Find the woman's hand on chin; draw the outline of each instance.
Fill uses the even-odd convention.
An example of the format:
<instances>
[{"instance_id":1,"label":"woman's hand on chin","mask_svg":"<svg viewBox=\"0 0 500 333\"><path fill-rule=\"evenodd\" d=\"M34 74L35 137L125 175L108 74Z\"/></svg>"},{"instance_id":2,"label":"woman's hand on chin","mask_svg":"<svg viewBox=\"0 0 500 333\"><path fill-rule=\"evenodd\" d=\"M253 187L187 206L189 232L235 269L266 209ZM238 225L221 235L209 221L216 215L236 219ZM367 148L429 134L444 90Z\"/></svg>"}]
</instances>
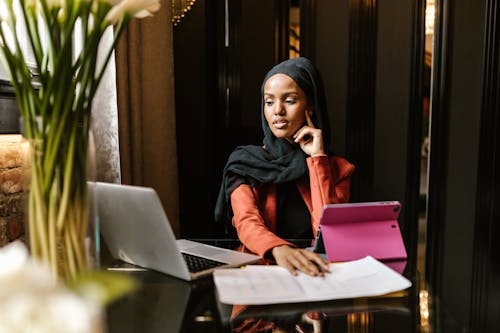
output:
<instances>
[{"instance_id":1,"label":"woman's hand on chin","mask_svg":"<svg viewBox=\"0 0 500 333\"><path fill-rule=\"evenodd\" d=\"M324 276L324 274L329 272L328 262L319 256L317 253L304 249L292 247L288 245L283 245L272 248L272 254L277 264L289 270L292 275L297 275L297 271L300 271L311 276Z\"/></svg>"},{"instance_id":2,"label":"woman's hand on chin","mask_svg":"<svg viewBox=\"0 0 500 333\"><path fill-rule=\"evenodd\" d=\"M306 111L306 124L296 132L293 136L293 141L299 144L301 148L307 155L312 156L316 156L325 155L323 143L322 130L315 127L308 113Z\"/></svg>"}]
</instances>

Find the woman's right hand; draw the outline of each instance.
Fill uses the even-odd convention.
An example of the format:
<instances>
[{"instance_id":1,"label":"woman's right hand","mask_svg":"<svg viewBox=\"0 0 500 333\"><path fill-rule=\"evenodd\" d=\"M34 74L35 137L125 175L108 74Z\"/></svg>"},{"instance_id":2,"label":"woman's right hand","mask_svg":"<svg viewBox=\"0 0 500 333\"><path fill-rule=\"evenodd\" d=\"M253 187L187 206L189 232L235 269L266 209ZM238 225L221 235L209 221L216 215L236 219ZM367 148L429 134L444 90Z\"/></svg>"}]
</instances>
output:
<instances>
[{"instance_id":1,"label":"woman's right hand","mask_svg":"<svg viewBox=\"0 0 500 333\"><path fill-rule=\"evenodd\" d=\"M297 270L312 276L324 276L324 274L329 272L328 261L325 260L316 253L305 249L297 248L286 245L283 245L272 248L272 254L277 264L289 270L293 275L297 275Z\"/></svg>"},{"instance_id":2,"label":"woman's right hand","mask_svg":"<svg viewBox=\"0 0 500 333\"><path fill-rule=\"evenodd\" d=\"M323 138L321 129L316 128L313 123L310 115L306 110L305 114L306 120L306 124L295 133L292 138L294 142L299 144L301 148L307 155L312 156L325 155L325 152L323 144Z\"/></svg>"}]
</instances>

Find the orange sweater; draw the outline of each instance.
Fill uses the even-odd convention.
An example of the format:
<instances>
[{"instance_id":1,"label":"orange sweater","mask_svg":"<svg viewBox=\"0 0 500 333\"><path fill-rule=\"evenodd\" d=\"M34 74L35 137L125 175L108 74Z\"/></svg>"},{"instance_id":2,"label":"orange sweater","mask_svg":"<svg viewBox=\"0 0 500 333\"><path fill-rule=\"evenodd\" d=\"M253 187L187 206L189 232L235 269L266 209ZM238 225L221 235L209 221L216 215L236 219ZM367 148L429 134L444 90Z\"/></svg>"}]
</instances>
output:
<instances>
[{"instance_id":1,"label":"orange sweater","mask_svg":"<svg viewBox=\"0 0 500 333\"><path fill-rule=\"evenodd\" d=\"M254 188L243 183L231 193L231 204L234 215L232 221L233 225L236 229L239 238L246 250L257 254L262 257L270 250L278 245L293 245L276 235L276 223L277 219L276 204L276 184L262 184ZM340 157L317 156L306 158L309 171L309 177L304 177L296 181L300 193L311 214L311 225L314 236L317 232L324 204L349 202L350 192L350 176L354 170L354 165Z\"/></svg>"}]
</instances>

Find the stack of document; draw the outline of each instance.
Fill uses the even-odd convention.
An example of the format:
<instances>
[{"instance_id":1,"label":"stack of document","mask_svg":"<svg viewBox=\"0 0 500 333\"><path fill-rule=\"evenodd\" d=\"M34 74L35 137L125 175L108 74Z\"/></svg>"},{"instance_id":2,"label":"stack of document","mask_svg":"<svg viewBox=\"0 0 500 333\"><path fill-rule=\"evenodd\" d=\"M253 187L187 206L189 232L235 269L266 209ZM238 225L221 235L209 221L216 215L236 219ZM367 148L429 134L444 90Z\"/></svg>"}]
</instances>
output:
<instances>
[{"instance_id":1,"label":"stack of document","mask_svg":"<svg viewBox=\"0 0 500 333\"><path fill-rule=\"evenodd\" d=\"M330 264L330 272L323 277L312 277L302 273L294 276L288 272L285 268L278 266L250 265L239 269L223 269L214 271L214 280L220 302L227 304L258 305L264 304L293 303L377 296L403 290L411 286L411 282L407 279L372 257L368 256L362 259L348 262Z\"/></svg>"}]
</instances>

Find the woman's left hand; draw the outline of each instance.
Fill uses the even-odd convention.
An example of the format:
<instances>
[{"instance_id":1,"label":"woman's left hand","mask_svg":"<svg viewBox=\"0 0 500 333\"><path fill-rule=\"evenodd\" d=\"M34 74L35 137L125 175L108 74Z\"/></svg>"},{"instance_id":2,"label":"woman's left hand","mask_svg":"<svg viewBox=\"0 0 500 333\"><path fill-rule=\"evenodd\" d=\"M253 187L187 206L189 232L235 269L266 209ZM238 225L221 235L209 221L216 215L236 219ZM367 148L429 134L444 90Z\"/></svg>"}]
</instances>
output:
<instances>
[{"instance_id":1,"label":"woman's left hand","mask_svg":"<svg viewBox=\"0 0 500 333\"><path fill-rule=\"evenodd\" d=\"M294 142L299 144L301 148L307 155L312 156L325 155L323 143L322 130L315 127L310 117L308 112L306 112L306 120L307 124L298 130L293 136Z\"/></svg>"}]
</instances>

